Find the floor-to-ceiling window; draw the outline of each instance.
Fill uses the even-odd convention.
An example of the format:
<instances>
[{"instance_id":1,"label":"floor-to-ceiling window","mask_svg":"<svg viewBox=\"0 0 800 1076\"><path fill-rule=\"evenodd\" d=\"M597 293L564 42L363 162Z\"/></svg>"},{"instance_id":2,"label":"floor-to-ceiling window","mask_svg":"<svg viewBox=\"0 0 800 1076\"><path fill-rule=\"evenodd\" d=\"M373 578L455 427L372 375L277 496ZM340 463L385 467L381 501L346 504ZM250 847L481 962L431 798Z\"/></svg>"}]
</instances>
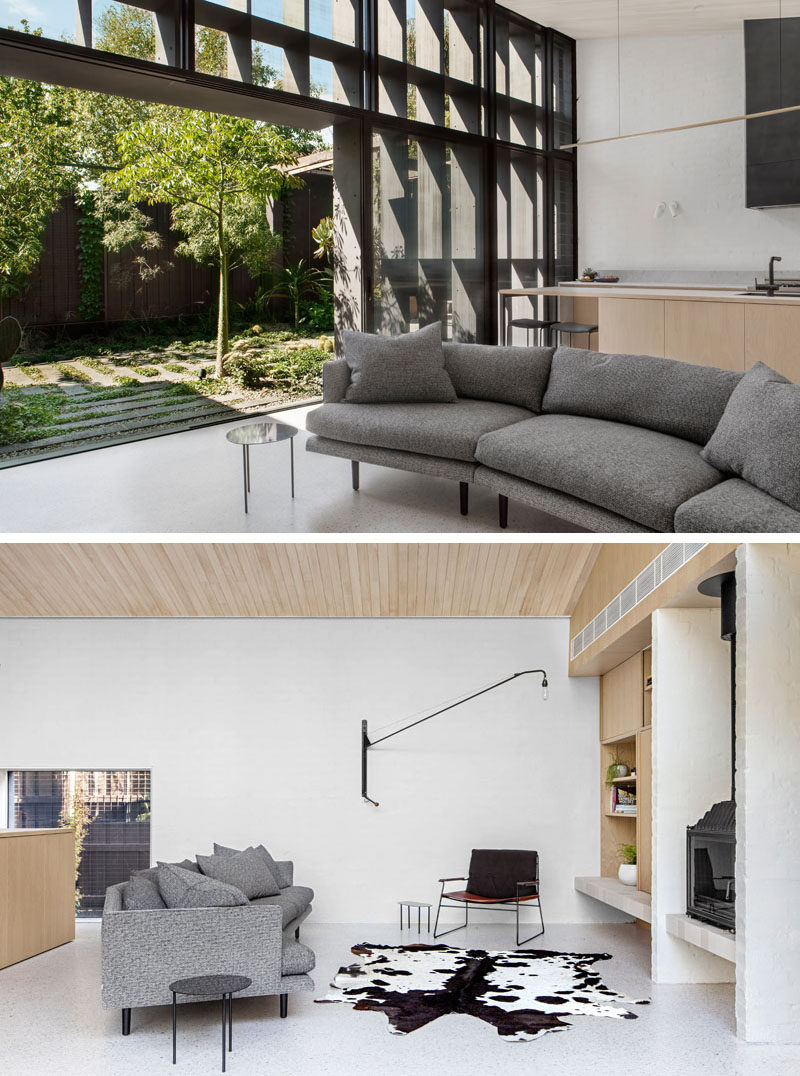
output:
<instances>
[{"instance_id":1,"label":"floor-to-ceiling window","mask_svg":"<svg viewBox=\"0 0 800 1076\"><path fill-rule=\"evenodd\" d=\"M101 912L107 886L128 880L133 870L145 868L150 865L150 772L146 770L13 770L8 773L8 821L11 828L35 829L71 826L75 832L77 851L76 913L80 916L98 916Z\"/></svg>"},{"instance_id":2,"label":"floor-to-ceiling window","mask_svg":"<svg viewBox=\"0 0 800 1076\"><path fill-rule=\"evenodd\" d=\"M112 9L153 13L145 51L133 40L129 56L157 56L158 72L127 56L94 50L93 88L130 93L135 85L149 99L247 115L269 122L347 128L350 159L338 161L348 189L345 209L337 217L347 222L348 263L335 280L352 291L337 307L350 315L349 325L382 332L399 332L440 319L449 338L489 342L500 338L498 288L546 285L576 275L575 154L559 147L575 140L574 41L486 0L220 0L203 3L113 0ZM29 37L27 52L0 29L0 60L13 45L16 70L31 77L56 77L68 84L84 85L77 53L53 57L67 46ZM75 0L79 44L92 46L98 18L109 6L109 0ZM514 317L544 312L542 305L520 297L510 307ZM180 70L180 81L163 79L163 64Z\"/></svg>"}]
</instances>

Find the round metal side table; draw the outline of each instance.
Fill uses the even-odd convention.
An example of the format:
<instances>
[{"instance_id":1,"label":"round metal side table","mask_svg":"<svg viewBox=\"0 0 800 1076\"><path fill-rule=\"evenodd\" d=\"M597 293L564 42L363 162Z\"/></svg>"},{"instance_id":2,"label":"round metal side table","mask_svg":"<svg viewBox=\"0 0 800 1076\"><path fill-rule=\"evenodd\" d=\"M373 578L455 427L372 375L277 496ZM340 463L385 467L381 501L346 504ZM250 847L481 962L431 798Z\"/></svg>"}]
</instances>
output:
<instances>
[{"instance_id":1,"label":"round metal side table","mask_svg":"<svg viewBox=\"0 0 800 1076\"><path fill-rule=\"evenodd\" d=\"M231 443L241 445L243 454L243 480L245 513L248 513L248 495L251 489L250 472L250 446L275 443L280 441L289 440L290 446L291 497L295 496L293 439L298 434L298 429L290 425L274 419L270 419L265 421L238 426L226 432L226 438Z\"/></svg>"},{"instance_id":2,"label":"round metal side table","mask_svg":"<svg viewBox=\"0 0 800 1076\"><path fill-rule=\"evenodd\" d=\"M172 1010L173 1016L173 1056L172 1063L176 1064L177 1018L177 994L207 998L221 996L222 1004L222 1071L226 1072L226 1052L232 1051L232 994L248 988L252 984L252 979L239 975L229 975L214 974L190 977L172 982L168 987L173 996ZM226 1023L227 1025L227 1045L226 1042Z\"/></svg>"}]
</instances>

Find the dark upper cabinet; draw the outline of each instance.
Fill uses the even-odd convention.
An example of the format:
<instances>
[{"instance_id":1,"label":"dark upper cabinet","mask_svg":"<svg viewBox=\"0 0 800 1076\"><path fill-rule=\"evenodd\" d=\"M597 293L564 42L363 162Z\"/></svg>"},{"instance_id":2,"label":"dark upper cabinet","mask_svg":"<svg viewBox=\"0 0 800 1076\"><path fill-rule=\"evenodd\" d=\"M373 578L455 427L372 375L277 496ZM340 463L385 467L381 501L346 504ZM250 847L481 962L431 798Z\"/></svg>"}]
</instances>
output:
<instances>
[{"instance_id":1,"label":"dark upper cabinet","mask_svg":"<svg viewBox=\"0 0 800 1076\"><path fill-rule=\"evenodd\" d=\"M746 110L748 114L800 104L800 18L787 18L744 21L746 81ZM800 111L776 116L746 121L746 203L748 208L762 208L793 205L800 205Z\"/></svg>"}]
</instances>

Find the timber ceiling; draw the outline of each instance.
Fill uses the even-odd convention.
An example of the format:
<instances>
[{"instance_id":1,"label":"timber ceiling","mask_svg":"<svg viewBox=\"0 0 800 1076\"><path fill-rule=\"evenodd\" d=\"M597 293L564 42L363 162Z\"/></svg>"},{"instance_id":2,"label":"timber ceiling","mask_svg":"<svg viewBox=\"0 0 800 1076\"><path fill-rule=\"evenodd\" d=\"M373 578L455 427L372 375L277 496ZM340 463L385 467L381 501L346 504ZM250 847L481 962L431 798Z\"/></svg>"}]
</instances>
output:
<instances>
[{"instance_id":1,"label":"timber ceiling","mask_svg":"<svg viewBox=\"0 0 800 1076\"><path fill-rule=\"evenodd\" d=\"M501 617L570 616L601 548L599 544L481 543L275 543L131 543L7 543L0 546L0 617L458 617Z\"/></svg>"}]
</instances>

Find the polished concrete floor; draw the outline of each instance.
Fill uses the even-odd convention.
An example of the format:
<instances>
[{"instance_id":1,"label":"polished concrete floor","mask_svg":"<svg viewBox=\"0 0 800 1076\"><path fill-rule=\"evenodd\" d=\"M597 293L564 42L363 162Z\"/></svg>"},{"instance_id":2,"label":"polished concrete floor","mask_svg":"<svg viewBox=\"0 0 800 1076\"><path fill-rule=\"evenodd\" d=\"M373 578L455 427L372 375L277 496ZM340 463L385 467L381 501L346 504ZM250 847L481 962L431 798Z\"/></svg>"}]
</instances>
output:
<instances>
[{"instance_id":1,"label":"polished concrete floor","mask_svg":"<svg viewBox=\"0 0 800 1076\"><path fill-rule=\"evenodd\" d=\"M314 925L313 918L303 927L303 940L317 952L316 992L290 997L289 1019L279 1019L277 998L244 999L235 1003L234 1050L228 1062L228 1073L286 1076L433 1076L437 1073L497 1076L538 1073L548 1076L605 1076L701 1073L705 1076L789 1076L800 1071L800 1048L747 1046L735 1041L732 986L653 986L649 980L649 936L636 926L549 926L543 947L565 951L610 952L614 959L601 965L602 978L611 988L638 998L652 996L652 1005L637 1009L637 1021L576 1017L571 1028L523 1043L502 1041L491 1026L468 1016L447 1016L407 1036L390 1035L384 1014L354 1011L349 1005L315 1005L313 998L326 995L331 977L341 965L351 961L350 946L367 941L397 944L398 926ZM179 1012L178 1066L171 1067L171 1009L167 1006L133 1011L131 1036L121 1037L119 1012L100 1008L100 931L98 922L82 922L75 942L0 972L0 1070L7 1076L86 1074L212 1073L220 1069L218 1002L182 1006ZM511 926L478 925L448 940L460 946L509 947Z\"/></svg>"},{"instance_id":2,"label":"polished concrete floor","mask_svg":"<svg viewBox=\"0 0 800 1076\"><path fill-rule=\"evenodd\" d=\"M0 470L0 533L396 533L487 533L499 536L496 496L481 486L471 486L470 516L461 517L457 482L362 464L360 493L352 491L349 461L305 452L304 422L310 407L286 411L279 417L302 430L295 440L296 498L290 498L288 442L251 448L252 493L248 515L243 510L241 449L227 441L225 434L238 421ZM519 504L511 504L508 533L550 533L577 531L576 527Z\"/></svg>"}]
</instances>

